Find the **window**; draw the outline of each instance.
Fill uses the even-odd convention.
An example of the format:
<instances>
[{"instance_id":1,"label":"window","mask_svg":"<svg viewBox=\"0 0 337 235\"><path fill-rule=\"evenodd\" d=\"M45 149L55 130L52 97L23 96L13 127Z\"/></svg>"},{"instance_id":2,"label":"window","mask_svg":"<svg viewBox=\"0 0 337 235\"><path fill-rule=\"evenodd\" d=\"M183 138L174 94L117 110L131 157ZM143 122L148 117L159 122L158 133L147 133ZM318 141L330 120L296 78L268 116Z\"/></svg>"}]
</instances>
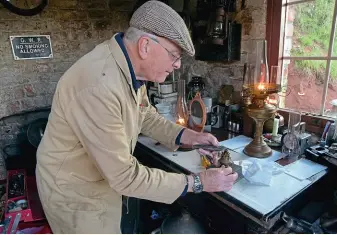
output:
<instances>
[{"instance_id":1,"label":"window","mask_svg":"<svg viewBox=\"0 0 337 235\"><path fill-rule=\"evenodd\" d=\"M280 95L280 108L289 109L294 109L313 114L328 116L333 116L333 107L332 102L337 100L337 40L335 41L336 22L337 12L337 0L268 0L267 27L267 39L269 44L268 53L269 61L270 65L280 65L282 69L282 84L283 90Z\"/></svg>"}]
</instances>

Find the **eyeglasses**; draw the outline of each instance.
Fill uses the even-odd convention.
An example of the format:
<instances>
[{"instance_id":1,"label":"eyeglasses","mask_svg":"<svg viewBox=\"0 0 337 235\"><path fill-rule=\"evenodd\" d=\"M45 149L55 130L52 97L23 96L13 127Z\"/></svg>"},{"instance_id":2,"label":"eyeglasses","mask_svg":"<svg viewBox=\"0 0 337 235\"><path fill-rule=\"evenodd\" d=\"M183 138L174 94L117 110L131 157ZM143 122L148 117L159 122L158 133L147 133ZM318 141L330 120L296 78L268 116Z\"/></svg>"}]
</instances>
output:
<instances>
[{"instance_id":1,"label":"eyeglasses","mask_svg":"<svg viewBox=\"0 0 337 235\"><path fill-rule=\"evenodd\" d=\"M168 55L172 58L170 59L174 62L171 64L174 64L180 60L181 60L182 56L177 57L176 55L175 55L160 43L157 39L150 37L149 37L150 39L157 43L163 48L167 51Z\"/></svg>"}]
</instances>

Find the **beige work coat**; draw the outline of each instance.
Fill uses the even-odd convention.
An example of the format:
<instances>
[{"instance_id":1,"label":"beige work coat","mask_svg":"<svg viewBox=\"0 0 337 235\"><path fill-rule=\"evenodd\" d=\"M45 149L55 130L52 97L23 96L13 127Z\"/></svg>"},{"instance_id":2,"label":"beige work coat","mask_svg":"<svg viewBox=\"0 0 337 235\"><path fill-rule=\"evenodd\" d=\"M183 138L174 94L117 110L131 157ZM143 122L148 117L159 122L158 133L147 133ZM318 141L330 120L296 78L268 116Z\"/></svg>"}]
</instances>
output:
<instances>
[{"instance_id":1,"label":"beige work coat","mask_svg":"<svg viewBox=\"0 0 337 235\"><path fill-rule=\"evenodd\" d=\"M79 60L63 75L58 84L54 97L48 123L44 135L37 152L37 166L36 170L38 190L42 204L48 220L54 233L120 233L120 226L122 203L122 195L135 197L165 203L172 203L181 195L186 184L185 177L181 174L168 173L158 169L149 168L140 164L132 155L139 134L142 133L155 139L172 149L176 149L175 140L182 128L175 124L170 122L159 116L149 102L144 85L136 93L133 88L130 73L125 57L114 37L99 45Z\"/></svg>"}]
</instances>

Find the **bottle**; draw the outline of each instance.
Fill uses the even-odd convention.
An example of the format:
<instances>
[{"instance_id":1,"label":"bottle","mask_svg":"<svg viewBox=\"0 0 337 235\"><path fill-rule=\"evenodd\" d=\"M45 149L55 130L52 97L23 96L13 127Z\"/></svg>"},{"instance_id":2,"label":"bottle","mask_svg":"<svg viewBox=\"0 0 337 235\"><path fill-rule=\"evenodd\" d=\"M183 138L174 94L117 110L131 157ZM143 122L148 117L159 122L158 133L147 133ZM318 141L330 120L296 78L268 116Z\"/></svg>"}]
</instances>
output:
<instances>
[{"instance_id":1,"label":"bottle","mask_svg":"<svg viewBox=\"0 0 337 235\"><path fill-rule=\"evenodd\" d=\"M183 79L177 81L178 85L178 95L175 112L176 123L185 127L187 127L188 115L188 110L186 102L185 91L185 80L181 80Z\"/></svg>"},{"instance_id":2,"label":"bottle","mask_svg":"<svg viewBox=\"0 0 337 235\"><path fill-rule=\"evenodd\" d=\"M227 130L231 131L232 129L231 114L231 110L230 101L228 100L226 100L224 108L224 112L223 121L224 129Z\"/></svg>"}]
</instances>

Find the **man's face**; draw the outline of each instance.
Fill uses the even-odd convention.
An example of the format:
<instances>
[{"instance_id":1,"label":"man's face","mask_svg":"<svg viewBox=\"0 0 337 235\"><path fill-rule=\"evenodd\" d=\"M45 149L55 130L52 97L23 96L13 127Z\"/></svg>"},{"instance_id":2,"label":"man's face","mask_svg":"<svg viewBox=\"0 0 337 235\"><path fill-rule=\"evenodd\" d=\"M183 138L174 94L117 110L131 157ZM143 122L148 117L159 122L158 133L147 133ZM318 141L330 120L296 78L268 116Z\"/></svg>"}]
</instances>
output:
<instances>
[{"instance_id":1,"label":"man's face","mask_svg":"<svg viewBox=\"0 0 337 235\"><path fill-rule=\"evenodd\" d=\"M166 77L171 73L172 73L174 69L179 69L181 65L181 49L177 45L170 41L160 37L154 39L149 37L148 46L149 50L147 59L144 62L143 69L142 67L143 72L143 76L149 81L161 83L165 81Z\"/></svg>"}]
</instances>

